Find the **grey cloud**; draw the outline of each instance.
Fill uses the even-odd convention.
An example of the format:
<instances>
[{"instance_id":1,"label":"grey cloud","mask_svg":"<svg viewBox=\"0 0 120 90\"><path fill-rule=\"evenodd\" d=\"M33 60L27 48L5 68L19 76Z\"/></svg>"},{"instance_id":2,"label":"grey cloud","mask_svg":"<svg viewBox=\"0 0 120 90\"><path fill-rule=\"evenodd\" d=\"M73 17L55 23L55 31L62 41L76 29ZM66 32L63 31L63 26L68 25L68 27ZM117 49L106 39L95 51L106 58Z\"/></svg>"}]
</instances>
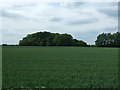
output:
<instances>
[{"instance_id":1,"label":"grey cloud","mask_svg":"<svg viewBox=\"0 0 120 90\"><path fill-rule=\"evenodd\" d=\"M24 7L32 7L37 5L37 3L23 3L25 4L21 3L23 4L17 4L13 5L7 9L11 9L16 10L17 9L18 10Z\"/></svg>"},{"instance_id":2,"label":"grey cloud","mask_svg":"<svg viewBox=\"0 0 120 90\"><path fill-rule=\"evenodd\" d=\"M71 9L77 8L85 4L87 2L74 2L70 3L66 3L64 6L65 7Z\"/></svg>"},{"instance_id":3,"label":"grey cloud","mask_svg":"<svg viewBox=\"0 0 120 90\"><path fill-rule=\"evenodd\" d=\"M59 17L58 17L54 17L50 20L53 22L59 22L63 19Z\"/></svg>"},{"instance_id":4,"label":"grey cloud","mask_svg":"<svg viewBox=\"0 0 120 90\"><path fill-rule=\"evenodd\" d=\"M97 19L85 19L83 20L79 20L68 22L69 25L76 25L85 24L94 23L98 21Z\"/></svg>"},{"instance_id":5,"label":"grey cloud","mask_svg":"<svg viewBox=\"0 0 120 90\"><path fill-rule=\"evenodd\" d=\"M49 6L58 7L63 3L61 2L52 2L48 3Z\"/></svg>"},{"instance_id":6,"label":"grey cloud","mask_svg":"<svg viewBox=\"0 0 120 90\"><path fill-rule=\"evenodd\" d=\"M73 2L71 5L75 7L78 7L86 3L84 2Z\"/></svg>"},{"instance_id":7,"label":"grey cloud","mask_svg":"<svg viewBox=\"0 0 120 90\"><path fill-rule=\"evenodd\" d=\"M100 3L99 7L96 9L101 13L103 13L107 15L108 16L113 17L117 17L118 15L118 3L116 2L112 2L110 3Z\"/></svg>"},{"instance_id":8,"label":"grey cloud","mask_svg":"<svg viewBox=\"0 0 120 90\"><path fill-rule=\"evenodd\" d=\"M112 32L116 32L117 29L118 31L118 26L113 26L115 27L112 26L110 27L104 28L104 31Z\"/></svg>"},{"instance_id":9,"label":"grey cloud","mask_svg":"<svg viewBox=\"0 0 120 90\"><path fill-rule=\"evenodd\" d=\"M1 10L0 13L1 13L0 16L8 18L16 19L17 18L22 18L23 16L16 13L10 12L6 10Z\"/></svg>"},{"instance_id":10,"label":"grey cloud","mask_svg":"<svg viewBox=\"0 0 120 90\"><path fill-rule=\"evenodd\" d=\"M100 9L102 10L98 10L98 11L107 15L108 16L113 17L117 17L118 15L118 10L116 8L116 10L104 9Z\"/></svg>"},{"instance_id":11,"label":"grey cloud","mask_svg":"<svg viewBox=\"0 0 120 90\"><path fill-rule=\"evenodd\" d=\"M115 6L119 5L119 2L109 2L110 4L109 5Z\"/></svg>"}]
</instances>

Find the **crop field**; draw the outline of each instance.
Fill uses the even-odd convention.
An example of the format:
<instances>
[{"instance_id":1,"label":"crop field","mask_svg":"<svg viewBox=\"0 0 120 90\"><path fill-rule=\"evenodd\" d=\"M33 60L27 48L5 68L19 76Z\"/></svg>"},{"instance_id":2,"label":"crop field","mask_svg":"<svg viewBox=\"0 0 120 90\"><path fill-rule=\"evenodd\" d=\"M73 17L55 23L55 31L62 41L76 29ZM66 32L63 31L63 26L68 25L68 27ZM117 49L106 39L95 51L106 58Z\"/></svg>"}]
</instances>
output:
<instances>
[{"instance_id":1,"label":"crop field","mask_svg":"<svg viewBox=\"0 0 120 90\"><path fill-rule=\"evenodd\" d=\"M108 48L88 47L30 47L10 46L5 46L1 49L3 49L2 54L2 87L5 88L115 88L119 87L118 84L118 48Z\"/></svg>"}]
</instances>

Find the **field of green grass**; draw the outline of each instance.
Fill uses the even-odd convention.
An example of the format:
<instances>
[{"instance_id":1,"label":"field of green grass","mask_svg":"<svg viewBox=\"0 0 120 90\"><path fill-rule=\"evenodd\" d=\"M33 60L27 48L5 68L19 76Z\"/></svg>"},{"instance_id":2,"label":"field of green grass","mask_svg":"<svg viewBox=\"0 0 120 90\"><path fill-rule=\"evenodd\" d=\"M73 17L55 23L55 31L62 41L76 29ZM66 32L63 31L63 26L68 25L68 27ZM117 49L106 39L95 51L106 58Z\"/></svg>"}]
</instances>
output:
<instances>
[{"instance_id":1,"label":"field of green grass","mask_svg":"<svg viewBox=\"0 0 120 90\"><path fill-rule=\"evenodd\" d=\"M2 63L2 87L5 88L117 88L118 86L118 49L116 48L99 48L93 47L95 48L89 47L31 47L9 46L5 46L1 49L3 49L2 54L3 54Z\"/></svg>"},{"instance_id":2,"label":"field of green grass","mask_svg":"<svg viewBox=\"0 0 120 90\"><path fill-rule=\"evenodd\" d=\"M0 46L0 90L2 87L2 46Z\"/></svg>"}]
</instances>

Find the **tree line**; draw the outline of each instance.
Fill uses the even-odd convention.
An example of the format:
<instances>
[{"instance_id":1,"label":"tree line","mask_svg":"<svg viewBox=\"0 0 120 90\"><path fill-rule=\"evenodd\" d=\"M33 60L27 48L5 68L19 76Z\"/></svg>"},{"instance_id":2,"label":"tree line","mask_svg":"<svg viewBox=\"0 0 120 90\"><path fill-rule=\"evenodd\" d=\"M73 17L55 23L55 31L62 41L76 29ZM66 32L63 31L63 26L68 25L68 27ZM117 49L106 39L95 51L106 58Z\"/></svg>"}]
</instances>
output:
<instances>
[{"instance_id":1,"label":"tree line","mask_svg":"<svg viewBox=\"0 0 120 90\"><path fill-rule=\"evenodd\" d=\"M96 41L95 42L96 46L101 47L120 47L120 32L117 32L112 34L110 33L103 33L99 35L98 36Z\"/></svg>"},{"instance_id":2,"label":"tree line","mask_svg":"<svg viewBox=\"0 0 120 90\"><path fill-rule=\"evenodd\" d=\"M112 33L114 34L108 33L104 33L100 34L97 36L97 40L95 41L95 45L87 45L87 43L81 40L73 39L73 37L69 34L65 34L67 33L63 34L56 33L46 32L36 32L38 33L29 34L21 40L19 41L19 45L22 46L82 46L86 47L84 46L91 47L120 47L120 32ZM2 46L19 46L17 45L12 45L2 44Z\"/></svg>"},{"instance_id":3,"label":"tree line","mask_svg":"<svg viewBox=\"0 0 120 90\"><path fill-rule=\"evenodd\" d=\"M46 32L39 32L31 34L29 34L21 40L19 41L19 45L22 46L88 46L87 43L81 40L73 39L73 37L69 34L65 34L67 33L63 34L55 33L48 32L44 31Z\"/></svg>"}]
</instances>

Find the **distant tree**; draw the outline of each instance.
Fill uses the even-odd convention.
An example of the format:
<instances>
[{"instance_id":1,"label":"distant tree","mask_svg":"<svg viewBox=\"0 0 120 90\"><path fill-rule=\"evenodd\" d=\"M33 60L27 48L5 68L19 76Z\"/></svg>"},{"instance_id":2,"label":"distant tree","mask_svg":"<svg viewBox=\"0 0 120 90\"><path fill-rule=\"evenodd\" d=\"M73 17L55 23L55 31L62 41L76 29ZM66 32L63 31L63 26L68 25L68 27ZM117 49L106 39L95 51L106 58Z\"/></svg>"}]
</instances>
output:
<instances>
[{"instance_id":1,"label":"distant tree","mask_svg":"<svg viewBox=\"0 0 120 90\"><path fill-rule=\"evenodd\" d=\"M72 46L73 44L73 37L71 35L67 34L56 34L55 38L54 39L55 43L56 41L56 46Z\"/></svg>"},{"instance_id":2,"label":"distant tree","mask_svg":"<svg viewBox=\"0 0 120 90\"><path fill-rule=\"evenodd\" d=\"M78 41L80 47L81 46L87 46L87 43L81 40L82 41Z\"/></svg>"},{"instance_id":3,"label":"distant tree","mask_svg":"<svg viewBox=\"0 0 120 90\"><path fill-rule=\"evenodd\" d=\"M82 41L75 39L73 39L73 42L74 46L88 46L87 43L81 40Z\"/></svg>"},{"instance_id":4,"label":"distant tree","mask_svg":"<svg viewBox=\"0 0 120 90\"><path fill-rule=\"evenodd\" d=\"M69 34L61 34L57 33L43 32L36 32L38 33L30 34L29 34L21 40L19 41L19 45L24 46L87 46L87 43L83 42L85 41L80 41L76 39L72 39L74 38Z\"/></svg>"},{"instance_id":5,"label":"distant tree","mask_svg":"<svg viewBox=\"0 0 120 90\"><path fill-rule=\"evenodd\" d=\"M7 46L7 44L2 44L2 46Z\"/></svg>"},{"instance_id":6,"label":"distant tree","mask_svg":"<svg viewBox=\"0 0 120 90\"><path fill-rule=\"evenodd\" d=\"M120 32L118 32L113 34L109 33L103 33L98 36L96 42L95 40L96 46L103 47L120 47Z\"/></svg>"},{"instance_id":7,"label":"distant tree","mask_svg":"<svg viewBox=\"0 0 120 90\"><path fill-rule=\"evenodd\" d=\"M118 33L113 34L114 40L113 40L116 47L120 47L120 32L116 32Z\"/></svg>"},{"instance_id":8,"label":"distant tree","mask_svg":"<svg viewBox=\"0 0 120 90\"><path fill-rule=\"evenodd\" d=\"M96 47L96 45L87 45L90 47Z\"/></svg>"}]
</instances>

